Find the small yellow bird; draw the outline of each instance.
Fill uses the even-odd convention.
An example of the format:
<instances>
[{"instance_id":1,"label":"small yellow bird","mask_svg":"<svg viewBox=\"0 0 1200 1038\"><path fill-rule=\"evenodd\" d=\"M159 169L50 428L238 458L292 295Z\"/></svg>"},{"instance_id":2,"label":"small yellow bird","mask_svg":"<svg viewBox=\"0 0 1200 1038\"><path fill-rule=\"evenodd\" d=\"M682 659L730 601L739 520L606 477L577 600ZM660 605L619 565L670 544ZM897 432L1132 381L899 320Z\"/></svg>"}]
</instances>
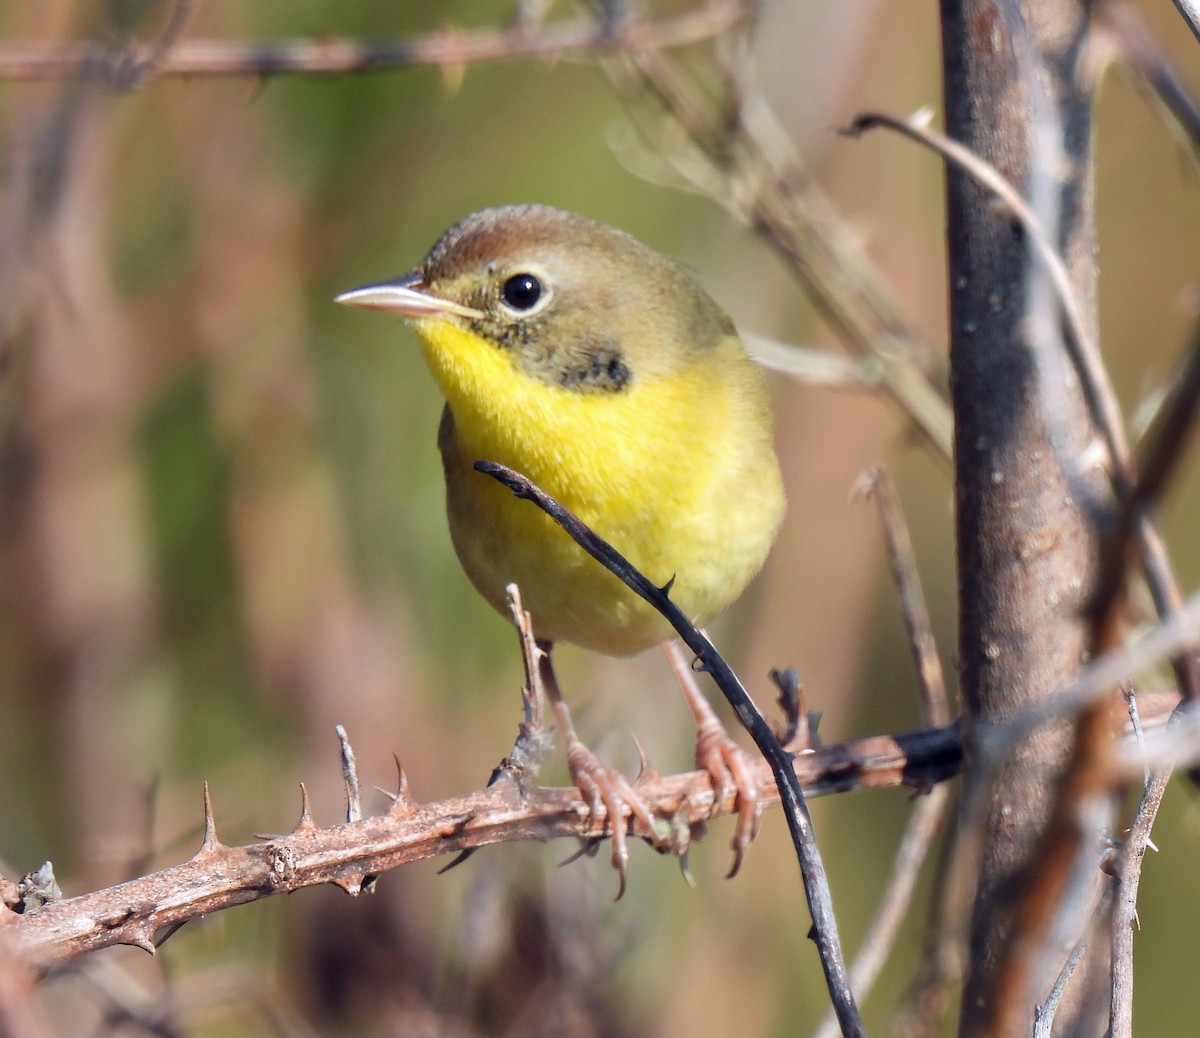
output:
<instances>
[{"instance_id":1,"label":"small yellow bird","mask_svg":"<svg viewBox=\"0 0 1200 1038\"><path fill-rule=\"evenodd\" d=\"M764 378L747 355L730 319L683 269L622 231L585 217L540 205L514 205L474 212L446 231L412 274L345 292L338 302L396 313L411 321L446 403L439 432L451 536L465 573L485 599L506 616L506 585L516 582L540 642L567 641L611 655L632 655L673 636L673 630L657 611L584 552L544 513L472 467L478 458L499 462L525 475L578 516L660 587L670 583L670 596L698 625L707 622L737 598L764 562L782 519L784 499ZM613 777L592 760L570 762L574 780L596 806L596 788ZM558 718L570 741L574 739L564 707Z\"/></svg>"}]
</instances>

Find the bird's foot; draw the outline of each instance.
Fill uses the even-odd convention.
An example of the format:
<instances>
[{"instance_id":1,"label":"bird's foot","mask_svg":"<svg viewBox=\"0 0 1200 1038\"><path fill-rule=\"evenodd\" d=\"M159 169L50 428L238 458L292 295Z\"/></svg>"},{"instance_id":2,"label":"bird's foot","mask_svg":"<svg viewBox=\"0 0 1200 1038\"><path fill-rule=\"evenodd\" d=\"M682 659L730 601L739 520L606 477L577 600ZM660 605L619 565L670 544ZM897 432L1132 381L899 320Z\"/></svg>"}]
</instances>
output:
<instances>
[{"instance_id":1,"label":"bird's foot","mask_svg":"<svg viewBox=\"0 0 1200 1038\"><path fill-rule=\"evenodd\" d=\"M762 811L761 788L756 767L758 758L739 746L725 728L699 688L690 663L676 642L665 642L663 647L694 717L696 728L696 765L708 773L714 791L713 814L731 796L736 796L738 819L731 845L735 859L726 877L731 878L739 871L747 849L757 834Z\"/></svg>"},{"instance_id":2,"label":"bird's foot","mask_svg":"<svg viewBox=\"0 0 1200 1038\"><path fill-rule=\"evenodd\" d=\"M624 776L602 764L592 751L572 733L567 740L566 752L568 769L571 779L595 819L604 813L612 844L611 861L619 876L619 888L615 901L623 896L626 886L626 871L629 858L628 833L631 821L633 834L644 837L655 847L661 847L668 838L664 832L667 823L657 821L643 798Z\"/></svg>"},{"instance_id":3,"label":"bird's foot","mask_svg":"<svg viewBox=\"0 0 1200 1038\"><path fill-rule=\"evenodd\" d=\"M714 811L731 796L735 796L738 818L731 846L734 853L734 860L726 878L732 878L738 873L748 847L758 833L762 813L761 788L756 765L758 759L735 742L716 716L712 715L699 722L696 731L696 765L708 773L714 792Z\"/></svg>"}]
</instances>

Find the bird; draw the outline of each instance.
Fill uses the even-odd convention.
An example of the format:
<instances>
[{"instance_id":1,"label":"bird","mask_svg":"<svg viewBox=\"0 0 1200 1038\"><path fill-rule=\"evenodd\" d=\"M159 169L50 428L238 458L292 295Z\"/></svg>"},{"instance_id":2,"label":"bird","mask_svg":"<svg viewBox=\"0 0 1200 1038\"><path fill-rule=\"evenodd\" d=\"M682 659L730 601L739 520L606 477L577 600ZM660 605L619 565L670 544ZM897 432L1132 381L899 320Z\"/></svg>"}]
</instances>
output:
<instances>
[{"instance_id":1,"label":"bird","mask_svg":"<svg viewBox=\"0 0 1200 1038\"><path fill-rule=\"evenodd\" d=\"M661 588L698 625L704 625L737 599L763 565L783 519L785 502L766 379L748 355L729 316L683 267L616 227L540 203L483 208L450 226L411 273L344 292L335 301L401 316L412 326L445 403L438 432L451 543L470 582L497 611L508 617L507 586L517 584L545 663L542 677L567 747L569 774L596 814L603 803L610 820L614 859L624 887L624 821L633 814L653 833L653 819L630 783L604 767L577 737L550 662L552 644L566 641L610 656L630 656L671 639L675 631L657 610L581 549L551 518L475 468L476 460L489 460L518 471L572 512ZM705 764L716 781L726 747L713 752L710 739ZM689 695L698 725L716 716Z\"/></svg>"}]
</instances>

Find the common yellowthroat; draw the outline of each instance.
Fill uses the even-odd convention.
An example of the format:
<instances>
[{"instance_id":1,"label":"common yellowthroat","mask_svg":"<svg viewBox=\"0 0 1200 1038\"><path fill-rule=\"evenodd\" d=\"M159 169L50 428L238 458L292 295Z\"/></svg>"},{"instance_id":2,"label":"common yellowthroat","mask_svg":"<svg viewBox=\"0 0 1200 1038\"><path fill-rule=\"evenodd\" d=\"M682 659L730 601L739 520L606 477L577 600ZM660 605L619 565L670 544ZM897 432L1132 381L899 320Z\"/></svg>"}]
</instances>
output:
<instances>
[{"instance_id":1,"label":"common yellowthroat","mask_svg":"<svg viewBox=\"0 0 1200 1038\"><path fill-rule=\"evenodd\" d=\"M673 630L660 614L577 546L549 517L473 467L478 458L499 462L524 474L582 519L657 584L698 624L706 623L737 598L762 565L782 519L784 500L764 379L747 355L731 320L682 268L622 231L584 217L538 204L480 210L449 228L411 274L344 293L338 302L400 314L412 324L446 402L438 437L444 467L449 525L457 556L476 589L505 616L507 584L516 581L540 642L567 641L618 657L636 653L672 636ZM574 761L571 774L596 805L589 779Z\"/></svg>"}]
</instances>

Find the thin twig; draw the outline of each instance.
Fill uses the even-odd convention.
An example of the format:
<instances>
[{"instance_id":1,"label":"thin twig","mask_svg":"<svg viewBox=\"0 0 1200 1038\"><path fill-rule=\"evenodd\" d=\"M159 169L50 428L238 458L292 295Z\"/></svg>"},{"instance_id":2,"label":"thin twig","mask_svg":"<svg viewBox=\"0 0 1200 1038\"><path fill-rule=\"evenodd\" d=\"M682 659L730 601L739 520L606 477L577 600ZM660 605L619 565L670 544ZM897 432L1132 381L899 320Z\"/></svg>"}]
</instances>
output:
<instances>
[{"instance_id":1,"label":"thin twig","mask_svg":"<svg viewBox=\"0 0 1200 1038\"><path fill-rule=\"evenodd\" d=\"M674 17L650 20L632 13L615 24L597 24L589 18L532 26L520 21L503 30L442 29L433 33L379 44L336 39L302 39L256 43L216 40L180 40L162 54L159 44L139 44L115 51L98 43L51 44L15 43L0 45L0 79L29 81L92 78L117 84L136 85L148 77L236 77L293 74L332 75L420 66L448 69L475 63L537 58L551 61L570 55L592 56L682 47L715 37L732 29L748 16L748 5L738 0L709 0ZM131 68L143 73L126 84Z\"/></svg>"},{"instance_id":2,"label":"thin twig","mask_svg":"<svg viewBox=\"0 0 1200 1038\"><path fill-rule=\"evenodd\" d=\"M1095 343L1073 289L1069 273L1040 220L1018 192L996 169L964 146L928 128L886 114L864 112L844 131L854 136L879 126L889 128L926 146L994 192L1021 223L1049 275L1065 317L1066 341L1094 422L1104 440L1110 463L1110 475L1122 514L1128 517L1128 528L1137 538L1149 587L1159 618L1166 620L1179 610L1183 599L1157 528L1144 507L1128 508L1136 493L1137 480L1116 400ZM1092 604L1099 628L1105 615L1111 615L1123 574L1124 538L1118 528L1109 549L1110 563L1101 567L1102 581ZM1200 700L1200 669L1194 644L1187 644L1170 661L1185 697Z\"/></svg>"},{"instance_id":3,"label":"thin twig","mask_svg":"<svg viewBox=\"0 0 1200 1038\"><path fill-rule=\"evenodd\" d=\"M779 792L804 881L805 892L813 922L812 938L817 946L828 989L844 1035L866 1035L849 983L827 880L803 794L792 767L792 755L785 751L739 680L709 640L671 600L666 592L652 583L629 562L574 515L521 474L495 462L476 460L474 468L495 478L520 498L534 503L559 524L578 545L654 607L668 620L714 680L771 767Z\"/></svg>"},{"instance_id":4,"label":"thin twig","mask_svg":"<svg viewBox=\"0 0 1200 1038\"><path fill-rule=\"evenodd\" d=\"M1200 151L1200 112L1184 80L1178 73L1136 9L1122 0L1104 0L1096 6L1102 23L1118 46L1122 57L1167 109L1187 136L1194 150ZM1185 0L1175 0L1182 12L1185 3L1195 12L1195 5Z\"/></svg>"},{"instance_id":5,"label":"thin twig","mask_svg":"<svg viewBox=\"0 0 1200 1038\"><path fill-rule=\"evenodd\" d=\"M741 337L750 355L762 366L781 373L806 386L865 392L880 392L883 388L885 371L871 358L850 358L822 349L785 343L762 335L741 331Z\"/></svg>"},{"instance_id":6,"label":"thin twig","mask_svg":"<svg viewBox=\"0 0 1200 1038\"><path fill-rule=\"evenodd\" d=\"M759 92L746 90L746 68L729 71L715 54L701 69L685 66L661 50L619 54L605 66L617 90L630 101L641 130L685 184L709 198L762 237L778 253L808 291L813 302L846 347L879 369L879 386L897 402L916 428L943 458L952 456L952 424L941 354L917 332L854 237L846 233L846 222L809 174ZM722 79L733 96L714 97L711 79ZM599 19L610 7L606 0L586 0ZM746 55L732 40L723 55Z\"/></svg>"},{"instance_id":7,"label":"thin twig","mask_svg":"<svg viewBox=\"0 0 1200 1038\"><path fill-rule=\"evenodd\" d=\"M148 47L148 52L139 60L128 62L123 73L117 77L115 84L124 89L134 89L147 79L156 74L163 64L171 50L176 46L186 26L192 11L192 0L175 0L172 13L167 25L156 41Z\"/></svg>"},{"instance_id":8,"label":"thin twig","mask_svg":"<svg viewBox=\"0 0 1200 1038\"><path fill-rule=\"evenodd\" d=\"M1055 1015L1067 986L1088 946L1089 934L1084 933L1077 940L1044 1001L1035 1007L1033 1038L1051 1038ZM1110 881L1101 892L1092 914L1093 921L1099 921L1106 914L1113 897L1113 887Z\"/></svg>"},{"instance_id":9,"label":"thin twig","mask_svg":"<svg viewBox=\"0 0 1200 1038\"><path fill-rule=\"evenodd\" d=\"M960 143L914 120L905 120L885 113L869 112L858 115L842 133L853 138L880 127L892 130L931 149L948 163L965 172L996 195L1020 223L1051 279L1069 331L1068 342L1093 419L1104 440L1113 467L1117 468L1129 454L1120 412L1066 266L1046 229L1017 189L991 164Z\"/></svg>"},{"instance_id":10,"label":"thin twig","mask_svg":"<svg viewBox=\"0 0 1200 1038\"><path fill-rule=\"evenodd\" d=\"M892 484L881 468L872 468L859 483L862 492L874 497L880 512L888 555L918 676L923 720L926 725L943 725L950 720L943 674L917 569L910 535ZM950 800L949 786L934 787L914 808L899 846L875 916L850 969L852 987L860 1001L866 999L896 939L911 902L920 871L929 850L942 827ZM832 1038L837 1021L828 1013L813 1038Z\"/></svg>"},{"instance_id":11,"label":"thin twig","mask_svg":"<svg viewBox=\"0 0 1200 1038\"><path fill-rule=\"evenodd\" d=\"M923 720L927 725L934 726L949 723L950 714L944 675L933 634L931 621L921 585L910 534L892 482L881 468L873 468L866 473L860 484L864 492L875 498L882 521L888 558L918 676Z\"/></svg>"},{"instance_id":12,"label":"thin twig","mask_svg":"<svg viewBox=\"0 0 1200 1038\"><path fill-rule=\"evenodd\" d=\"M1117 876L1117 895L1111 922L1111 1003L1110 1038L1132 1038L1133 984L1133 943L1137 920L1137 897L1146 849L1152 846L1151 831L1173 771L1171 766L1162 764L1152 769L1147 761L1143 770L1143 791L1121 851ZM1144 752L1146 747L1134 689L1129 686L1126 698L1135 740ZM1168 726L1179 724L1183 716L1177 711L1172 713Z\"/></svg>"}]
</instances>

